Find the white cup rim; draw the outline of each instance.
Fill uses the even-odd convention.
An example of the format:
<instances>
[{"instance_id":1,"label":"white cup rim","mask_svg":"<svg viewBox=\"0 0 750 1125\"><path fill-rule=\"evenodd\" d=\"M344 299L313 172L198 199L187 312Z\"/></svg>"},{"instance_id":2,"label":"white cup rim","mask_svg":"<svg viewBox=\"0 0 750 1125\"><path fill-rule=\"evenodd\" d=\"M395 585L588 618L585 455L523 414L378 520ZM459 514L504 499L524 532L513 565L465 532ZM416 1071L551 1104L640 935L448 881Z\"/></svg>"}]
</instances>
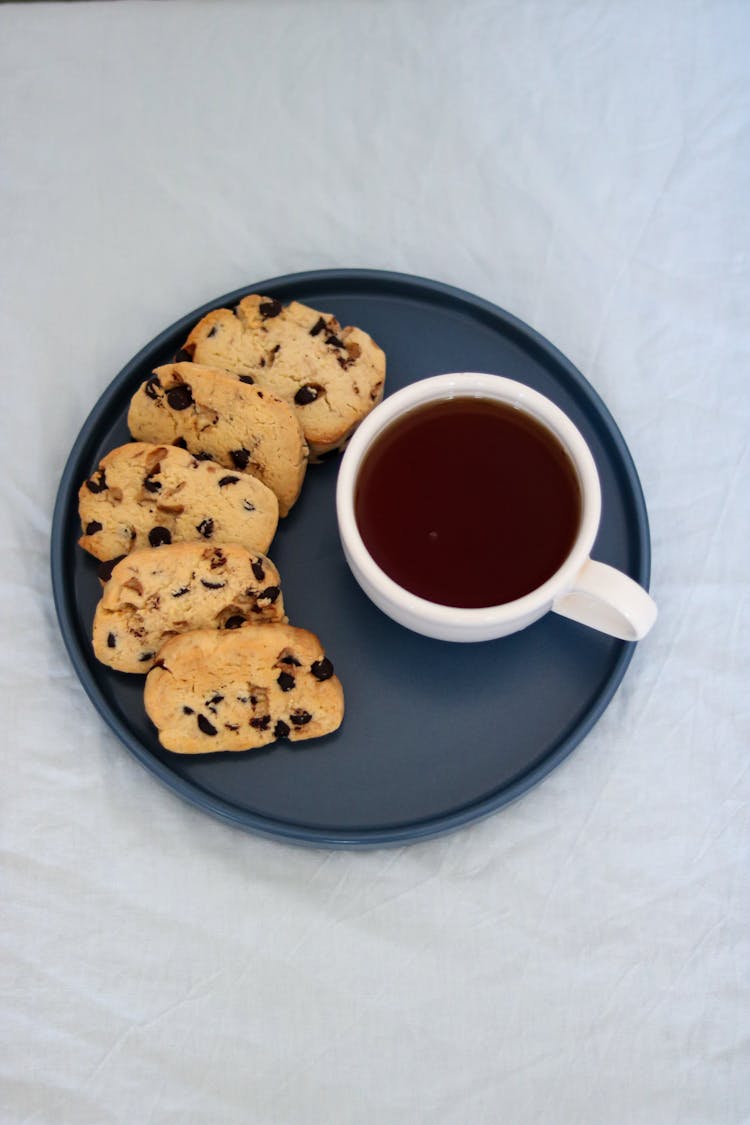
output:
<instances>
[{"instance_id":1,"label":"white cup rim","mask_svg":"<svg viewBox=\"0 0 750 1125\"><path fill-rule=\"evenodd\" d=\"M571 585L589 556L598 530L601 514L601 488L594 460L587 444L572 420L552 401L526 384L503 376L479 372L457 372L434 376L415 381L385 398L362 422L350 440L339 469L336 492L337 517L342 546L355 575L401 611L429 626L453 629L506 627L511 623L543 612L560 593ZM355 515L355 489L359 469L374 440L395 420L411 410L427 402L460 397L483 397L511 403L532 416L555 434L571 458L578 476L582 505L581 518L575 542L562 565L547 581L523 597L495 606L476 608L453 607L432 602L401 587L372 558L361 537Z\"/></svg>"}]
</instances>

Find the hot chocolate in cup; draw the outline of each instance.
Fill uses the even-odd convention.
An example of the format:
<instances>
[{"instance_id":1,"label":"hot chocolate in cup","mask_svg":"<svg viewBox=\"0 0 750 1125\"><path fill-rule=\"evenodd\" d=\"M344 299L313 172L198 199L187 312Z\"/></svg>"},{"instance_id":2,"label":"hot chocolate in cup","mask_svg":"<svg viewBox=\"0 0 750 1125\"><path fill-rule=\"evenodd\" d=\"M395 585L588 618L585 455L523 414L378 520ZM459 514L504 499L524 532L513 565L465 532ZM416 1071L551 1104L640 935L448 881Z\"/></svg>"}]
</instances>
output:
<instances>
[{"instance_id":1,"label":"hot chocolate in cup","mask_svg":"<svg viewBox=\"0 0 750 1125\"><path fill-rule=\"evenodd\" d=\"M485 641L520 631L551 611L623 640L636 641L646 635L656 619L656 606L646 591L623 572L591 558L601 516L601 487L593 456L577 427L551 400L518 381L485 373L454 373L419 380L388 397L367 416L352 437L339 468L336 497L339 532L347 563L364 593L385 613L404 627L433 638L459 642Z\"/></svg>"}]
</instances>

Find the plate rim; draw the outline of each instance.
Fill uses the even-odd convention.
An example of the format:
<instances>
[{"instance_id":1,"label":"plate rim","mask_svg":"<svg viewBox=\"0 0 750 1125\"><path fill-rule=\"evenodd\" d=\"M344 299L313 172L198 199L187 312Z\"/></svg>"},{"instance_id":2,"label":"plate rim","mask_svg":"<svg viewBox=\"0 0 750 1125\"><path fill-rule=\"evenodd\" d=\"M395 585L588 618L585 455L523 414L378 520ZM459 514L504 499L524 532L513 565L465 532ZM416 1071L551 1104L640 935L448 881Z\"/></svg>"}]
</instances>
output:
<instances>
[{"instance_id":1,"label":"plate rim","mask_svg":"<svg viewBox=\"0 0 750 1125\"><path fill-rule=\"evenodd\" d=\"M192 325L210 310L239 301L247 293L315 284L353 284L407 287L423 297L426 290L451 305L458 301L493 321L499 320L564 370L577 392L592 404L615 448L629 486L640 546L638 581L648 590L651 570L651 543L648 516L642 487L629 447L604 401L578 368L537 330L493 302L444 282L395 271L360 268L334 268L290 273L251 283L214 298L179 318L158 333L128 361L102 391L81 426L62 470L53 511L50 541L50 561L53 601L64 644L80 684L103 720L141 765L189 804L230 825L274 841L323 848L367 849L415 843L447 834L482 820L519 799L552 772L590 732L616 694L636 649L636 642L624 641L605 686L582 718L550 754L508 786L450 812L385 828L353 829L321 828L256 814L215 796L174 773L167 764L154 757L111 710L88 667L67 607L65 524L71 501L71 484L77 493L79 482L74 472L78 459L113 395L124 385L144 359L178 331Z\"/></svg>"}]
</instances>

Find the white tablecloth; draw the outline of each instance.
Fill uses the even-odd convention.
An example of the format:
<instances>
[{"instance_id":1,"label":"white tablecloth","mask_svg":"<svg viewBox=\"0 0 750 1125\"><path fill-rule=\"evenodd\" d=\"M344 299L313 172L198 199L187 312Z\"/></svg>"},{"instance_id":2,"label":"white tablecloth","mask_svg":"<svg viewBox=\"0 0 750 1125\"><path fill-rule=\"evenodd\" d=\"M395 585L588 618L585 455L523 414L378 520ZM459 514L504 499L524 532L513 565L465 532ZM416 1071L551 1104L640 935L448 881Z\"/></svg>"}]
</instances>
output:
<instances>
[{"instance_id":1,"label":"white tablecloth","mask_svg":"<svg viewBox=\"0 0 750 1125\"><path fill-rule=\"evenodd\" d=\"M360 0L165 3L10 4L0 7L0 202L2 386L2 799L2 1121L10 1124L278 1123L296 1125L542 1123L552 1125L732 1125L750 1120L748 732L750 317L750 9L745 2L618 3ZM89 408L123 363L161 328L215 295L278 273L337 266L377 267L437 278L491 299L539 329L578 365L612 410L630 446L647 495L653 538L653 591L662 612L605 715L566 763L519 803L458 834L418 846L366 853L305 851L245 835L185 805L131 759L91 707L70 666L56 625L48 574L50 516L62 466Z\"/></svg>"}]
</instances>

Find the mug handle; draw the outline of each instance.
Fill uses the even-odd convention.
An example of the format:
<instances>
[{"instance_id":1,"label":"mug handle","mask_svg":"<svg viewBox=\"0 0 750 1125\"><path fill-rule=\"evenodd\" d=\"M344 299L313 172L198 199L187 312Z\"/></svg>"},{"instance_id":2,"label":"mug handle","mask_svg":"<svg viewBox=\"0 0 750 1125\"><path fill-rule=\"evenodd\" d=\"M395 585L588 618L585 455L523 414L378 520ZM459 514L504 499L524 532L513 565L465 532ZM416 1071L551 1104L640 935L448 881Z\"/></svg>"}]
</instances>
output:
<instances>
[{"instance_id":1,"label":"mug handle","mask_svg":"<svg viewBox=\"0 0 750 1125\"><path fill-rule=\"evenodd\" d=\"M642 639L649 631L657 617L657 607L647 592L631 578L615 568L589 558L579 573L572 588L554 600L551 608L556 613L620 639L634 641Z\"/></svg>"}]
</instances>

